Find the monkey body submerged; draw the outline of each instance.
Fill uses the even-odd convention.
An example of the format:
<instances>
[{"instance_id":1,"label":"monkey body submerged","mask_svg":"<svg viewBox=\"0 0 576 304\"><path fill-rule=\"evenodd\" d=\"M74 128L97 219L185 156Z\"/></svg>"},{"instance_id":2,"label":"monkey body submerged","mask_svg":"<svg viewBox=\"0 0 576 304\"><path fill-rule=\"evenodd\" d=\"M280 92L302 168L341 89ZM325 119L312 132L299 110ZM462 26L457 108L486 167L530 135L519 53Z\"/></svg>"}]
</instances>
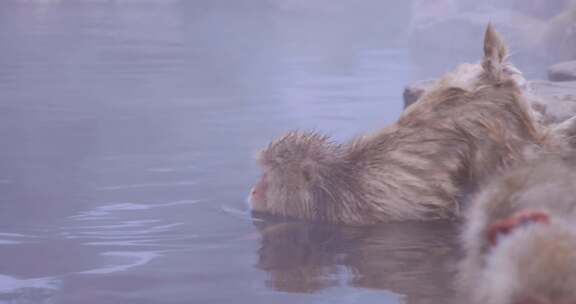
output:
<instances>
[{"instance_id":1,"label":"monkey body submerged","mask_svg":"<svg viewBox=\"0 0 576 304\"><path fill-rule=\"evenodd\" d=\"M360 225L397 220L417 220L450 218L459 215L458 197L466 191L473 189L497 169L515 161L527 145L545 146L546 132L536 118L519 85L519 72L505 61L506 47L498 34L489 26L486 31L483 62L477 65L465 64L446 76L417 102L408 108L394 124L374 133L358 137L347 143L339 144L320 134L294 131L276 140L258 154L258 162L263 172L262 178L252 188L250 201L253 211L309 220Z\"/></svg>"}]
</instances>

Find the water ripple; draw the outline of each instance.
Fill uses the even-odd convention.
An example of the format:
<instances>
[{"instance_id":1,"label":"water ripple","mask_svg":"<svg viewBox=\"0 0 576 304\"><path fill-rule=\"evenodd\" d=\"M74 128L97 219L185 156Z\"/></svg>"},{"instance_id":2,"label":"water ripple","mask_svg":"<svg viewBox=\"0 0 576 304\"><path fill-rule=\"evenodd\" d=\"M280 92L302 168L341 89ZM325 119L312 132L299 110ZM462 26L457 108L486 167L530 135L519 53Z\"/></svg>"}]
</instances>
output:
<instances>
[{"instance_id":1,"label":"water ripple","mask_svg":"<svg viewBox=\"0 0 576 304\"><path fill-rule=\"evenodd\" d=\"M183 180L185 181L181 181L166 183L146 183L136 184L118 185L102 186L96 188L99 190L117 190L145 188L160 187L174 187L185 186L196 185L198 181L187 180Z\"/></svg>"},{"instance_id":2,"label":"water ripple","mask_svg":"<svg viewBox=\"0 0 576 304\"><path fill-rule=\"evenodd\" d=\"M34 238L36 238L34 236L17 233L0 232L0 245L12 245L21 244L29 241Z\"/></svg>"},{"instance_id":3,"label":"water ripple","mask_svg":"<svg viewBox=\"0 0 576 304\"><path fill-rule=\"evenodd\" d=\"M89 246L98 251L103 250L98 254L104 258L103 266L89 270L76 272L82 274L107 274L126 270L145 265L169 250L181 249L182 245L178 246L169 244L180 244L184 241L198 237L188 233L178 232L185 223L156 218L158 214L148 212L157 208L167 208L197 204L199 200L181 200L163 203L134 203L130 202L106 203L93 209L81 212L68 218L70 222L66 225L61 227L60 235L69 240L75 240L84 246ZM136 211L138 219L133 219ZM146 219L147 215L155 217ZM121 250L110 250L112 248Z\"/></svg>"},{"instance_id":4,"label":"water ripple","mask_svg":"<svg viewBox=\"0 0 576 304\"><path fill-rule=\"evenodd\" d=\"M120 203L110 204L98 207L92 210L86 211L76 215L70 217L71 219L82 220L103 219L107 218L111 218L112 213L119 211L149 210L150 209L164 207L168 207L180 205L194 204L200 202L197 200L180 200L182 201L177 201L159 204L148 204L126 203Z\"/></svg>"},{"instance_id":5,"label":"water ripple","mask_svg":"<svg viewBox=\"0 0 576 304\"><path fill-rule=\"evenodd\" d=\"M20 290L25 289L42 289L55 290L58 288L59 282L57 279L49 277L47 278L20 279L0 274L0 293L3 294L16 293Z\"/></svg>"},{"instance_id":6,"label":"water ripple","mask_svg":"<svg viewBox=\"0 0 576 304\"><path fill-rule=\"evenodd\" d=\"M145 265L154 259L160 256L160 252L148 251L144 252L105 252L100 255L115 258L127 258L131 260L129 263L111 266L80 272L82 274L108 274L123 271L139 266Z\"/></svg>"}]
</instances>

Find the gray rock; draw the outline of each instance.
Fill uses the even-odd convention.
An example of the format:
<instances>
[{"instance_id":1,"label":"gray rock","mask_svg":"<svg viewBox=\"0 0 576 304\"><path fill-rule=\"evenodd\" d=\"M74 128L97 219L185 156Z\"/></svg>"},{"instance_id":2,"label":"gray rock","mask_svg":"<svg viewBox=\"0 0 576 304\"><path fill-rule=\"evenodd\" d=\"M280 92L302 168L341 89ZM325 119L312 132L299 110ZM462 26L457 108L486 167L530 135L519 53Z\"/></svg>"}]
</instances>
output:
<instances>
[{"instance_id":1,"label":"gray rock","mask_svg":"<svg viewBox=\"0 0 576 304\"><path fill-rule=\"evenodd\" d=\"M576 81L576 61L569 61L565 62L562 62L549 67L548 72L548 79L552 81Z\"/></svg>"},{"instance_id":2,"label":"gray rock","mask_svg":"<svg viewBox=\"0 0 576 304\"><path fill-rule=\"evenodd\" d=\"M546 123L558 123L576 115L576 81L566 82L534 81L530 81L528 84L528 89L537 98L533 98L532 101L534 108L543 114L543 118Z\"/></svg>"},{"instance_id":3,"label":"gray rock","mask_svg":"<svg viewBox=\"0 0 576 304\"><path fill-rule=\"evenodd\" d=\"M403 93L404 103L404 108L406 108L418 100L420 96L422 96L425 92L425 91L436 83L436 80L423 80L407 85L405 88Z\"/></svg>"}]
</instances>

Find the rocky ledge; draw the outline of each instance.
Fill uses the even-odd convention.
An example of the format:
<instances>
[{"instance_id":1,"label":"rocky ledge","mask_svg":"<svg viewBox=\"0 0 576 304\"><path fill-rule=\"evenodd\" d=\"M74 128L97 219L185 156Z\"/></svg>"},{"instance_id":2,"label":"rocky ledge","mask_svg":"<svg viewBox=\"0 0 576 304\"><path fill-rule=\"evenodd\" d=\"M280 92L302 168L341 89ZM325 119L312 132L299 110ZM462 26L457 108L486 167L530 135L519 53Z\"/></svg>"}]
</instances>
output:
<instances>
[{"instance_id":1,"label":"rocky ledge","mask_svg":"<svg viewBox=\"0 0 576 304\"><path fill-rule=\"evenodd\" d=\"M552 66L548 69L548 79L552 81L576 81L576 61L566 61L568 62L563 62L556 64Z\"/></svg>"}]
</instances>

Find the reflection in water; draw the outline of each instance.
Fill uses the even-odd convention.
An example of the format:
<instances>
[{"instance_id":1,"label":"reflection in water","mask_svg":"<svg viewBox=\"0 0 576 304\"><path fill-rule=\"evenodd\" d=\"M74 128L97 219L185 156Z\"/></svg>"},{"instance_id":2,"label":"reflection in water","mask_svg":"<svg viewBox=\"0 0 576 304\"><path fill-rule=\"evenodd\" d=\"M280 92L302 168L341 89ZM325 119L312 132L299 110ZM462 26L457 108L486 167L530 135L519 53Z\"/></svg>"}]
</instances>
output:
<instances>
[{"instance_id":1,"label":"reflection in water","mask_svg":"<svg viewBox=\"0 0 576 304\"><path fill-rule=\"evenodd\" d=\"M268 221L254 221L261 235L261 244L257 266L268 273L267 285L279 291L306 293L314 293L330 287L346 285L364 288L389 290L406 296L407 303L446 303L447 295L451 294L451 283L454 272L456 235L455 224L445 222L423 223L398 223L382 225L375 227L349 227L322 225L298 222Z\"/></svg>"}]
</instances>

